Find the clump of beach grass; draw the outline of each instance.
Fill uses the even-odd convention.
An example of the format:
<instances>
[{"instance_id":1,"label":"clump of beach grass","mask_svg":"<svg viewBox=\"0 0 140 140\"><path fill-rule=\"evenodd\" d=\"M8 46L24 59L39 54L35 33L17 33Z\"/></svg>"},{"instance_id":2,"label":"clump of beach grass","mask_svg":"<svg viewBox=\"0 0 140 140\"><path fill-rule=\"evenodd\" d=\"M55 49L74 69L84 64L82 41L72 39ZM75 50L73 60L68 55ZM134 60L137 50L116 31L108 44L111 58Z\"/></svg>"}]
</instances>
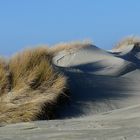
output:
<instances>
[{"instance_id":1,"label":"clump of beach grass","mask_svg":"<svg viewBox=\"0 0 140 140\"><path fill-rule=\"evenodd\" d=\"M114 46L113 50L117 50L122 49L127 46L130 45L131 45L135 44L133 45L140 44L140 37L133 36L129 36L125 38L124 38L120 41Z\"/></svg>"},{"instance_id":2,"label":"clump of beach grass","mask_svg":"<svg viewBox=\"0 0 140 140\"><path fill-rule=\"evenodd\" d=\"M52 56L48 48L36 48L32 49L27 49L22 52L17 54L10 59L8 63L5 62L5 60L0 60L0 116L0 123L12 123L32 121L40 119L52 119L56 116L55 115L54 111L57 107L60 97L65 97L66 83L66 79L60 72L56 71L51 62Z\"/></svg>"}]
</instances>

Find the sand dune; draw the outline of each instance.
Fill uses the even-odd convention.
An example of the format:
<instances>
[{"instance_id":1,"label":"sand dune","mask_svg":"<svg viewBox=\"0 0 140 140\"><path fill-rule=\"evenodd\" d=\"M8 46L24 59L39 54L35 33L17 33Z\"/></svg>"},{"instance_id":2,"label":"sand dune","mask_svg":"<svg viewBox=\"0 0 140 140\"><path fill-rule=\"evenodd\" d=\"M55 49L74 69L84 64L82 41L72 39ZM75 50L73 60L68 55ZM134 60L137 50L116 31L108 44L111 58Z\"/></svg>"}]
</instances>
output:
<instances>
[{"instance_id":1,"label":"sand dune","mask_svg":"<svg viewBox=\"0 0 140 140\"><path fill-rule=\"evenodd\" d=\"M71 49L71 51L63 51L58 53L53 59L54 64L59 67L72 71L77 71L86 73L90 73L98 75L99 75L118 76L128 72L135 69L135 64L120 57L115 56L114 54L98 48L95 46L91 44L87 44L87 46L83 48L81 48L75 51L76 50Z\"/></svg>"},{"instance_id":2,"label":"sand dune","mask_svg":"<svg viewBox=\"0 0 140 140\"><path fill-rule=\"evenodd\" d=\"M64 48L68 45L61 46L61 45L50 51L53 55L52 61L54 69L59 71L63 73L67 77L69 92L69 100L62 106L57 110L58 120L43 121L39 121L28 123L22 123L5 126L0 128L0 138L15 139L49 139L59 140L66 139L85 140L89 139L98 140L136 140L140 139L140 83L139 85L140 77L140 43L139 39L130 38L121 42L115 47L111 51L107 51L99 48L89 43L82 45L78 44L78 47L76 48L77 45L72 44L68 46L68 50Z\"/></svg>"},{"instance_id":3,"label":"sand dune","mask_svg":"<svg viewBox=\"0 0 140 140\"><path fill-rule=\"evenodd\" d=\"M134 77L139 77L139 65L134 58L129 56L139 51L133 43L133 47L130 51L129 45L125 55L122 55L122 53L116 54L116 51L109 52L98 48L96 46L88 44L87 47L81 48L77 50L65 51L59 52L53 59L54 64L62 71L66 74L69 79L69 83L71 96L71 103L63 108L64 111L60 112L60 117L70 117L85 116L89 115L103 112L120 108L127 107L132 105L139 104L140 96L139 92L140 90L139 83L139 79ZM122 52L124 51L122 48Z\"/></svg>"}]
</instances>

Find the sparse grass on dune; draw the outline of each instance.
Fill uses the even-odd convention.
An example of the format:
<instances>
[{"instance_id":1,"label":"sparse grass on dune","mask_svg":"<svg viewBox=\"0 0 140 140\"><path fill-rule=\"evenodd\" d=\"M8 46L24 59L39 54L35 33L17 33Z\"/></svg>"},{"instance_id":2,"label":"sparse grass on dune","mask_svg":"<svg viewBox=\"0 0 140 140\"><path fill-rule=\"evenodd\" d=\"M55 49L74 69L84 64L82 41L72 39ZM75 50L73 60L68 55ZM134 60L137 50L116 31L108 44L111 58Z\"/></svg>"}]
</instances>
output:
<instances>
[{"instance_id":1,"label":"sparse grass on dune","mask_svg":"<svg viewBox=\"0 0 140 140\"><path fill-rule=\"evenodd\" d=\"M124 48L122 47L134 44L140 44L140 37L130 36L131 37L127 37L123 39L118 43L117 43L113 49L114 50Z\"/></svg>"},{"instance_id":2,"label":"sparse grass on dune","mask_svg":"<svg viewBox=\"0 0 140 140\"><path fill-rule=\"evenodd\" d=\"M0 59L0 96L1 96L6 93L10 90L10 73L8 69L8 66L6 60L5 60L1 58Z\"/></svg>"},{"instance_id":3,"label":"sparse grass on dune","mask_svg":"<svg viewBox=\"0 0 140 140\"><path fill-rule=\"evenodd\" d=\"M89 47L87 46L91 45L91 41L87 40L86 41L80 42L76 41L78 42L61 43L60 43L56 45L55 45L51 48L51 52L54 54L59 53L61 51L68 50L66 51L70 50L84 48Z\"/></svg>"},{"instance_id":4,"label":"sparse grass on dune","mask_svg":"<svg viewBox=\"0 0 140 140\"><path fill-rule=\"evenodd\" d=\"M2 88L0 89L4 89L0 91L0 123L15 123L20 122L33 121L39 119L52 119L54 116L54 112L53 112L57 105L58 101L61 97L65 97L64 90L65 92L66 86L66 78L61 74L57 72L56 72L51 63L51 54L48 49L44 48L38 48L34 49L28 49L21 53L19 53L10 59L8 66L5 68L4 64L0 60L0 80ZM7 84L9 90L3 91L3 90L6 89ZM9 75L6 75L8 71ZM7 76L9 77L11 78L7 78Z\"/></svg>"}]
</instances>

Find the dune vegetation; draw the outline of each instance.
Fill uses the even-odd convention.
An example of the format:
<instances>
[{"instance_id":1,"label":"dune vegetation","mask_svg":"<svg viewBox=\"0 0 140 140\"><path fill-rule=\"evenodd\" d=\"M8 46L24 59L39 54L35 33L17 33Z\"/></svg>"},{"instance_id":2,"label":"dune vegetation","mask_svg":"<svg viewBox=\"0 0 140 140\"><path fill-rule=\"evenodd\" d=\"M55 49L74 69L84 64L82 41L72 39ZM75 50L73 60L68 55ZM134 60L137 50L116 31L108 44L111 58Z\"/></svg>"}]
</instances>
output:
<instances>
[{"instance_id":1,"label":"dune vegetation","mask_svg":"<svg viewBox=\"0 0 140 140\"><path fill-rule=\"evenodd\" d=\"M57 110L61 104L65 102L68 98L67 79L60 71L53 66L52 61L53 56L61 51L65 50L78 49L86 47L89 45L89 41L82 42L61 43L57 45L53 46L53 48L42 47L27 49L12 56L9 60L2 58L0 60L0 123L6 123L4 124L10 123L25 122L43 119L52 119L56 118L57 114L56 115Z\"/></svg>"},{"instance_id":2,"label":"dune vegetation","mask_svg":"<svg viewBox=\"0 0 140 140\"><path fill-rule=\"evenodd\" d=\"M8 60L2 59L0 61L0 123L12 123L32 121L42 119L51 119L55 118L55 109L57 109L57 106L59 101L63 96L63 100L66 96L65 92L66 90L66 79L60 72L56 71L51 62L52 57L52 53L46 48L36 48L34 49L28 49L20 53L18 53Z\"/></svg>"},{"instance_id":3,"label":"dune vegetation","mask_svg":"<svg viewBox=\"0 0 140 140\"><path fill-rule=\"evenodd\" d=\"M131 45L134 44L140 44L140 38L139 37L131 36L129 37L127 37L118 42L114 47L113 50L118 49L120 49L124 47L125 46Z\"/></svg>"},{"instance_id":4,"label":"dune vegetation","mask_svg":"<svg viewBox=\"0 0 140 140\"><path fill-rule=\"evenodd\" d=\"M55 55L55 54L60 52L61 51L66 51L64 50L69 51L75 49L73 50L77 50L81 48L85 48L89 46L90 44L91 46L91 41L87 40L80 42L79 41L75 42L64 43L60 43L55 45L51 48L50 49L52 54Z\"/></svg>"}]
</instances>

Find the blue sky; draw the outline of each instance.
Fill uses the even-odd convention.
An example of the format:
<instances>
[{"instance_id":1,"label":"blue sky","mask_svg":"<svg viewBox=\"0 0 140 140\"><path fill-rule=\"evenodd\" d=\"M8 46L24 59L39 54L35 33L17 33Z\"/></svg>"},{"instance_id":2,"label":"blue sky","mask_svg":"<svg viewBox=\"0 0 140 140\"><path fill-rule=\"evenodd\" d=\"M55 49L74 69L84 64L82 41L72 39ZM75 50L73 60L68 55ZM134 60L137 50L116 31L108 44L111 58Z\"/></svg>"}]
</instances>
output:
<instances>
[{"instance_id":1,"label":"blue sky","mask_svg":"<svg viewBox=\"0 0 140 140\"><path fill-rule=\"evenodd\" d=\"M43 44L47 44L52 45L61 42L73 41L89 39L93 41L96 45L104 49L110 49L117 41L126 36L131 35L140 35L140 17L139 19L140 11L140 0L21 0L0 0L0 55L4 55L8 56L24 48L29 46L33 46Z\"/></svg>"}]
</instances>

